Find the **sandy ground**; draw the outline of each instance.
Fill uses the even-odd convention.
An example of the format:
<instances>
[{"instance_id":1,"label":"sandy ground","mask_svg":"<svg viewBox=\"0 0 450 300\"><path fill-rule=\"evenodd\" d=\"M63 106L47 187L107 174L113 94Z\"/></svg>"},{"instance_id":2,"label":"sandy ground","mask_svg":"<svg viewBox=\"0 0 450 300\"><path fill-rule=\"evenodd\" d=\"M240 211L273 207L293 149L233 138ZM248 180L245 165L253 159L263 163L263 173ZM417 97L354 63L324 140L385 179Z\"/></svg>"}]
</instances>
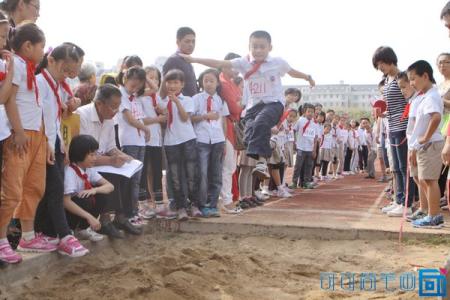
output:
<instances>
[{"instance_id":1,"label":"sandy ground","mask_svg":"<svg viewBox=\"0 0 450 300\"><path fill-rule=\"evenodd\" d=\"M417 291L406 293L398 291L389 293L382 288L375 292L346 292L339 289L335 292L323 291L320 287L320 272L360 272L364 271L400 273L413 270L412 263L429 267L439 267L448 253L448 246L425 243L407 243L400 252L398 243L391 241L344 241L292 240L284 238L266 237L248 237L224 235L202 235L175 233L153 233L137 239L118 243L96 253L79 259L65 260L39 276L14 289L0 287L0 299L7 299L209 299L229 300L234 299L419 299Z\"/></svg>"}]
</instances>

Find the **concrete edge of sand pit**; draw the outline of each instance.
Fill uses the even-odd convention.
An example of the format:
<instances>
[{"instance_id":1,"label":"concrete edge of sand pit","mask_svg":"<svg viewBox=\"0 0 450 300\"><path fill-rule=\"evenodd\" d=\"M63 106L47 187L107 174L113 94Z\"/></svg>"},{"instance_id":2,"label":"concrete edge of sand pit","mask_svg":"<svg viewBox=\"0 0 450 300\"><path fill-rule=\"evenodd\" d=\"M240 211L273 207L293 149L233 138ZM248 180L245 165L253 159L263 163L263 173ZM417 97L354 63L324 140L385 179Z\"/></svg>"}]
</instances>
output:
<instances>
[{"instance_id":1,"label":"concrete edge of sand pit","mask_svg":"<svg viewBox=\"0 0 450 300\"><path fill-rule=\"evenodd\" d=\"M289 225L274 225L239 223L229 223L201 221L192 221L180 223L175 221L159 220L152 220L146 228L146 233L151 233L157 231L172 233L179 232L184 233L215 234L225 234L261 236L269 236L281 238L300 239L343 240L353 240L357 239L366 240L398 240L398 232L365 229L304 227ZM46 272L53 266L63 261L69 263L76 262L78 258L71 258L53 253L44 253L42 254L24 254L24 261L16 265L3 265L0 269L0 286L7 287L21 283ZM105 239L104 241L96 243L87 242L91 255L115 243L122 243L121 239L112 241ZM413 233L404 233L404 239L421 240L425 240L430 238L430 234L421 232ZM441 237L445 235L432 234L433 237ZM127 239L140 239L140 237L130 237ZM4 297L0 292L0 298Z\"/></svg>"}]
</instances>

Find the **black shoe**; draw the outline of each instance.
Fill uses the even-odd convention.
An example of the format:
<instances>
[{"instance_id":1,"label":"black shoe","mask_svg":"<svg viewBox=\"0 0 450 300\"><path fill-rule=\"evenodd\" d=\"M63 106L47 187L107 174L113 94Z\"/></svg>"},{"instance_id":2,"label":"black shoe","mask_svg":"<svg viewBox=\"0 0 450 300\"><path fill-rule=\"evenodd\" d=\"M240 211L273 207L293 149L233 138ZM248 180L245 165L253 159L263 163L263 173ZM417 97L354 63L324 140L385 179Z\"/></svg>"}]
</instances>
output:
<instances>
[{"instance_id":1,"label":"black shoe","mask_svg":"<svg viewBox=\"0 0 450 300\"><path fill-rule=\"evenodd\" d=\"M102 224L101 228L98 232L111 238L119 239L123 239L125 237L123 232L122 232L115 227L110 221L109 223L103 224Z\"/></svg>"},{"instance_id":2,"label":"black shoe","mask_svg":"<svg viewBox=\"0 0 450 300\"><path fill-rule=\"evenodd\" d=\"M246 203L247 203L249 207L253 207L252 208L257 206L257 204L253 202L250 198L247 198L242 201Z\"/></svg>"},{"instance_id":3,"label":"black shoe","mask_svg":"<svg viewBox=\"0 0 450 300\"><path fill-rule=\"evenodd\" d=\"M142 229L138 228L134 226L127 220L119 222L119 221L114 220L114 222L113 222L116 227L123 230L128 233L135 235L139 235L142 233Z\"/></svg>"},{"instance_id":4,"label":"black shoe","mask_svg":"<svg viewBox=\"0 0 450 300\"><path fill-rule=\"evenodd\" d=\"M242 200L240 200L238 205L243 209L248 209L250 207L248 203Z\"/></svg>"},{"instance_id":5,"label":"black shoe","mask_svg":"<svg viewBox=\"0 0 450 300\"><path fill-rule=\"evenodd\" d=\"M256 197L253 197L249 199L258 206L262 206L264 204L263 202L258 200Z\"/></svg>"}]
</instances>

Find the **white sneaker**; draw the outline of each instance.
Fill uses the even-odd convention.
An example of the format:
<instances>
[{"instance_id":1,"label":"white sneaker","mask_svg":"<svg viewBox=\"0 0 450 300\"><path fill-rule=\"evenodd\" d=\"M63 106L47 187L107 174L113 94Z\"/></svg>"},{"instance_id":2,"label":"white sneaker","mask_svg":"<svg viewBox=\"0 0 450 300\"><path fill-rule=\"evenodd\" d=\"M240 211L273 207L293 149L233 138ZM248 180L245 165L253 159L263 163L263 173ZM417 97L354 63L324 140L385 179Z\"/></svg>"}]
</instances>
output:
<instances>
[{"instance_id":1,"label":"white sneaker","mask_svg":"<svg viewBox=\"0 0 450 300\"><path fill-rule=\"evenodd\" d=\"M402 206L400 205L398 205L394 200L390 205L386 206L381 209L382 213L386 213L394 209L398 206Z\"/></svg>"},{"instance_id":2,"label":"white sneaker","mask_svg":"<svg viewBox=\"0 0 450 300\"><path fill-rule=\"evenodd\" d=\"M292 197L292 194L291 194L285 190L283 189L279 190L276 193L276 197L283 198L288 198Z\"/></svg>"},{"instance_id":3,"label":"white sneaker","mask_svg":"<svg viewBox=\"0 0 450 300\"><path fill-rule=\"evenodd\" d=\"M270 195L269 195L267 190L267 193L264 193L264 191L260 191L258 190L256 191L255 192L255 196L260 199L266 200L270 199Z\"/></svg>"},{"instance_id":4,"label":"white sneaker","mask_svg":"<svg viewBox=\"0 0 450 300\"><path fill-rule=\"evenodd\" d=\"M104 238L104 236L96 232L89 227L88 228L84 230L80 230L77 234L78 239L83 240L89 240L93 242L97 242L103 240Z\"/></svg>"},{"instance_id":5,"label":"white sneaker","mask_svg":"<svg viewBox=\"0 0 450 300\"><path fill-rule=\"evenodd\" d=\"M293 193L295 191L291 189L285 185L283 185L283 189L287 192L289 193Z\"/></svg>"},{"instance_id":6,"label":"white sneaker","mask_svg":"<svg viewBox=\"0 0 450 300\"><path fill-rule=\"evenodd\" d=\"M268 187L269 186L263 186L260 192L265 195L270 195L270 193Z\"/></svg>"},{"instance_id":7,"label":"white sneaker","mask_svg":"<svg viewBox=\"0 0 450 300\"><path fill-rule=\"evenodd\" d=\"M397 207L387 212L387 215L390 217L402 217L404 212L404 206L400 205L397 205ZM412 214L412 210L410 206L409 208L407 208L406 216L411 216Z\"/></svg>"}]
</instances>

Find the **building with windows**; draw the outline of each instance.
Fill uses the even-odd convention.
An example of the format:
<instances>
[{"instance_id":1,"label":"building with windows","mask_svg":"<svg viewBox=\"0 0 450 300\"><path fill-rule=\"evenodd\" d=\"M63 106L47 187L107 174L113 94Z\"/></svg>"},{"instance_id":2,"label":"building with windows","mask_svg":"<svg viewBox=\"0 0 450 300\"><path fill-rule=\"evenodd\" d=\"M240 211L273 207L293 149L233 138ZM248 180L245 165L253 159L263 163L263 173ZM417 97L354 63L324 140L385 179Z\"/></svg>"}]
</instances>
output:
<instances>
[{"instance_id":1,"label":"building with windows","mask_svg":"<svg viewBox=\"0 0 450 300\"><path fill-rule=\"evenodd\" d=\"M308 86L285 86L285 88L293 87L301 89L302 95L302 103L308 102L314 104L321 103L325 109L332 109L336 111L347 112L371 112L371 104L376 100L381 98L377 85L349 84L340 83L342 84L318 85L312 89Z\"/></svg>"}]
</instances>

